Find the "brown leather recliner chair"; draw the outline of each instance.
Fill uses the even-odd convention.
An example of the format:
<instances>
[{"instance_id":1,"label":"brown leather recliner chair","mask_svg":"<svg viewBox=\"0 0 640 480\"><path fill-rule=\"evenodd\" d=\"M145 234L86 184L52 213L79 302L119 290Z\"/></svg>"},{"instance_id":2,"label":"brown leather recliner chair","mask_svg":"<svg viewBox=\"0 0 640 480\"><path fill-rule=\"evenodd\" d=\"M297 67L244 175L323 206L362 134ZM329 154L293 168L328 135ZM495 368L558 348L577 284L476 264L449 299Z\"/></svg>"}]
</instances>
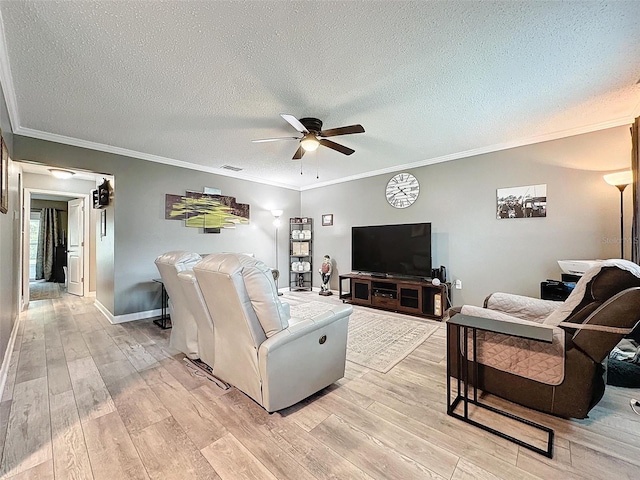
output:
<instances>
[{"instance_id":1,"label":"brown leather recliner chair","mask_svg":"<svg viewBox=\"0 0 640 480\"><path fill-rule=\"evenodd\" d=\"M603 396L605 387L603 362L611 351L626 334L638 335L640 320L640 266L624 260L608 260L586 272L565 302L554 302L507 294L491 294L485 301L484 308L469 306L452 309L451 316L459 313L520 323L532 322L546 325L554 329L554 344L548 344L478 331L478 372L477 385L481 390L534 409L562 417L584 418ZM453 375L457 372L458 359L455 354L456 342L461 341L454 326L448 325L449 344L448 361Z\"/></svg>"}]
</instances>

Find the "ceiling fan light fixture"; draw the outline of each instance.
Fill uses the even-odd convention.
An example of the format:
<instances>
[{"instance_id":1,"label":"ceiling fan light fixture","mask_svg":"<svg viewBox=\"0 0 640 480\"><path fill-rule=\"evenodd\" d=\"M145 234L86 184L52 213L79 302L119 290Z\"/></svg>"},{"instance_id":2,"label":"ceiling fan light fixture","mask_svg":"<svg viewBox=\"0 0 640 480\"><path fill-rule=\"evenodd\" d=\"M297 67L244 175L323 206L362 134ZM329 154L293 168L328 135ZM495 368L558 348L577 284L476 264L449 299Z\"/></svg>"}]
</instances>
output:
<instances>
[{"instance_id":1,"label":"ceiling fan light fixture","mask_svg":"<svg viewBox=\"0 0 640 480\"><path fill-rule=\"evenodd\" d=\"M319 144L319 142L315 135L311 134L307 134L301 141L300 143L303 149L308 152L313 151L314 151L318 148Z\"/></svg>"},{"instance_id":2,"label":"ceiling fan light fixture","mask_svg":"<svg viewBox=\"0 0 640 480\"><path fill-rule=\"evenodd\" d=\"M50 168L49 170L51 174L55 177L59 179L69 179L76 173L74 172L69 170L54 168Z\"/></svg>"}]
</instances>

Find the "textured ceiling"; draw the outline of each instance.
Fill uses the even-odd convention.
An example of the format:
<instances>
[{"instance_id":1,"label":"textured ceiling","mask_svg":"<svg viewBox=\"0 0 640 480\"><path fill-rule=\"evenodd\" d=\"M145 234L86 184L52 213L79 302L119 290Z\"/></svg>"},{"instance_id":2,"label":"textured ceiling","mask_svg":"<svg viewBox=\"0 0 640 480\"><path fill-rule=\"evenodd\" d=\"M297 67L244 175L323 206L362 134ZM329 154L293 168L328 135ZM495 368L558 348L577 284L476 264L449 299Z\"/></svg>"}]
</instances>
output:
<instances>
[{"instance_id":1,"label":"textured ceiling","mask_svg":"<svg viewBox=\"0 0 640 480\"><path fill-rule=\"evenodd\" d=\"M472 2L446 1L244 2L132 1L100 2L4 1L0 3L4 40L0 53L0 73L15 133L215 171L225 164L244 168L237 176L301 188L494 150L629 123L640 108L640 1L589 2ZM334 138L357 152L348 157L322 147L299 162L291 160L297 142L251 143L250 139L297 134L278 114L282 113L321 118L326 128L361 123L367 133Z\"/></svg>"}]
</instances>

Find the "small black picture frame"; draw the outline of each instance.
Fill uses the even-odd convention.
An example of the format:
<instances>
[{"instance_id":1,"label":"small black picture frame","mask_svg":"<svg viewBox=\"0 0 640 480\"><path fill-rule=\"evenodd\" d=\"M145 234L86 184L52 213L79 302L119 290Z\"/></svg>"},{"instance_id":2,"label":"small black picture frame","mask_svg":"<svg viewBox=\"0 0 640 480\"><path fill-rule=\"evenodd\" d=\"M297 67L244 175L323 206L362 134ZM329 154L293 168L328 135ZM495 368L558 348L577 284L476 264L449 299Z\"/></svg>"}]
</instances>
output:
<instances>
[{"instance_id":1,"label":"small black picture frame","mask_svg":"<svg viewBox=\"0 0 640 480\"><path fill-rule=\"evenodd\" d=\"M333 214L323 214L322 217L322 226L333 226Z\"/></svg>"}]
</instances>

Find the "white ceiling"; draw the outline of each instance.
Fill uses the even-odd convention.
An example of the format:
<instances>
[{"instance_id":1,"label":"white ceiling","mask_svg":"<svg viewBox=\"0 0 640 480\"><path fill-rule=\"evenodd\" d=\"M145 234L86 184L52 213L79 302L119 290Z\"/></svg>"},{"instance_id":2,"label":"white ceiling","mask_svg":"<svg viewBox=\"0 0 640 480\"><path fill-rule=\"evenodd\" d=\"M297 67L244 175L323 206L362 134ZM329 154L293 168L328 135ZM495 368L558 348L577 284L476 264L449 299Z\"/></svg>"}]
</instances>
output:
<instances>
[{"instance_id":1,"label":"white ceiling","mask_svg":"<svg viewBox=\"0 0 640 480\"><path fill-rule=\"evenodd\" d=\"M0 46L0 75L15 133L219 173L223 164L244 168L237 176L302 189L337 181L392 171L629 123L640 111L640 1L578 2L362 1L327 2L270 1L159 2L130 0L97 2L3 1L0 6L4 42ZM321 118L326 129L360 122L367 133L334 138L357 152L348 157L322 147L299 162L291 160L297 142L251 143L250 139L297 134L281 117L280 113Z\"/></svg>"}]
</instances>

